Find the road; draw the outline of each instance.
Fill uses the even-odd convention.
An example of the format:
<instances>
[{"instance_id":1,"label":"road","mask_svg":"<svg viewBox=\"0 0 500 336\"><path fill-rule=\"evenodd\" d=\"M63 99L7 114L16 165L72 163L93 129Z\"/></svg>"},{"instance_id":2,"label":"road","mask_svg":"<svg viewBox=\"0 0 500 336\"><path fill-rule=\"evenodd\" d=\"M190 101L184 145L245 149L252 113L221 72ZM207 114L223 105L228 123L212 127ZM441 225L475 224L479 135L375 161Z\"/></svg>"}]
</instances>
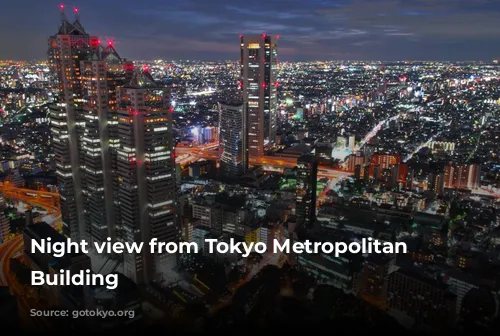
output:
<instances>
[{"instance_id":1,"label":"road","mask_svg":"<svg viewBox=\"0 0 500 336\"><path fill-rule=\"evenodd\" d=\"M245 283L249 281L264 267L268 265L274 265L280 267L282 267L284 263L287 258L286 254L278 253L273 253L269 250L268 252L264 254L263 258L259 263L252 266L245 279L241 284Z\"/></svg>"},{"instance_id":2,"label":"road","mask_svg":"<svg viewBox=\"0 0 500 336\"><path fill-rule=\"evenodd\" d=\"M182 168L201 159L210 160L214 160L218 159L218 143L210 143L206 145L195 147L176 147L176 163L180 163ZM262 166L266 169L271 170L280 170L284 168L294 168L297 164L297 158L293 157L267 156L261 157L250 157L248 162L252 165L257 165ZM352 173L346 171L325 166L319 166L318 176L320 177L337 178L352 175Z\"/></svg>"},{"instance_id":3,"label":"road","mask_svg":"<svg viewBox=\"0 0 500 336\"><path fill-rule=\"evenodd\" d=\"M218 159L218 141L204 145L195 147L176 147L176 163L180 163L182 168L201 159L210 160L214 160ZM271 170L279 170L285 168L294 168L297 164L297 158L291 157L269 156L263 156L261 157L250 157L248 162L252 165L258 165ZM407 114L399 114L392 117L382 120L369 131L364 137L358 146L354 150L358 150L371 140L383 127L388 122L405 116ZM338 169L320 165L318 175L320 177L337 178L351 175L353 173Z\"/></svg>"},{"instance_id":4,"label":"road","mask_svg":"<svg viewBox=\"0 0 500 336\"><path fill-rule=\"evenodd\" d=\"M43 304L31 295L29 290L19 283L15 278L11 270L11 259L24 249L23 235L18 235L0 245L0 263L1 267L0 274L0 285L9 287L13 295L18 296L19 311L23 325L29 325L36 329L51 330L51 326L45 318L34 318L30 317L29 312L31 308L46 309ZM19 188L14 187L8 184L2 184L0 189L6 198L15 199L47 210L47 214L43 218L44 221L56 227L60 225L61 219L61 215L59 201L59 195L55 193Z\"/></svg>"},{"instance_id":5,"label":"road","mask_svg":"<svg viewBox=\"0 0 500 336\"><path fill-rule=\"evenodd\" d=\"M0 286L10 286L13 282L11 277L10 268L10 259L17 253L23 249L23 240L21 234L0 245L0 263L2 267L0 275Z\"/></svg>"},{"instance_id":6,"label":"road","mask_svg":"<svg viewBox=\"0 0 500 336\"><path fill-rule=\"evenodd\" d=\"M39 207L46 209L47 213L43 220L54 226L58 226L60 224L61 214L59 204L59 195L55 193L19 188L14 187L8 184L4 184L0 186L0 190L4 195L5 198L14 199ZM24 245L22 236L19 235L3 243L0 247L0 263L2 267L0 275L0 285L9 286L15 294L22 294L23 289L18 287L18 285L11 273L10 264L10 259L19 252L23 250Z\"/></svg>"},{"instance_id":7,"label":"road","mask_svg":"<svg viewBox=\"0 0 500 336\"><path fill-rule=\"evenodd\" d=\"M369 143L372 138L377 135L377 134L382 128L384 124L393 120L395 120L404 115L399 115L398 113L398 115L385 119L381 121L369 132L368 132L360 143L359 147L356 147L356 150L358 150L364 146L364 144Z\"/></svg>"},{"instance_id":8,"label":"road","mask_svg":"<svg viewBox=\"0 0 500 336\"><path fill-rule=\"evenodd\" d=\"M175 147L176 163L180 164L182 169L188 165L197 161L201 159L210 160L214 160L218 159L218 142L214 142L205 145L192 147Z\"/></svg>"}]
</instances>

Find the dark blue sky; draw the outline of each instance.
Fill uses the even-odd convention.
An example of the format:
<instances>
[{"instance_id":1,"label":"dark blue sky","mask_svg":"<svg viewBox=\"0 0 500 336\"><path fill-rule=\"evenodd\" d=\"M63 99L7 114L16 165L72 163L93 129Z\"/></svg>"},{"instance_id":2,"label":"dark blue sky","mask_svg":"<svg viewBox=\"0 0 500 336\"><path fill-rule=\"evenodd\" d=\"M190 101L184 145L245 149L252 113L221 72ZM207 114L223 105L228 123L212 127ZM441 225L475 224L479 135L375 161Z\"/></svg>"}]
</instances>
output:
<instances>
[{"instance_id":1,"label":"dark blue sky","mask_svg":"<svg viewBox=\"0 0 500 336\"><path fill-rule=\"evenodd\" d=\"M372 60L490 60L500 56L500 0L265 0L73 0L64 2L67 8L67 15L72 17L72 6L79 6L83 25L90 34L113 39L120 54L128 59L239 59L239 45L238 34L280 34L279 50L280 60L320 60L339 59ZM47 37L56 31L59 21L59 1L47 0L2 0L0 4L0 59L40 59L45 57Z\"/></svg>"}]
</instances>

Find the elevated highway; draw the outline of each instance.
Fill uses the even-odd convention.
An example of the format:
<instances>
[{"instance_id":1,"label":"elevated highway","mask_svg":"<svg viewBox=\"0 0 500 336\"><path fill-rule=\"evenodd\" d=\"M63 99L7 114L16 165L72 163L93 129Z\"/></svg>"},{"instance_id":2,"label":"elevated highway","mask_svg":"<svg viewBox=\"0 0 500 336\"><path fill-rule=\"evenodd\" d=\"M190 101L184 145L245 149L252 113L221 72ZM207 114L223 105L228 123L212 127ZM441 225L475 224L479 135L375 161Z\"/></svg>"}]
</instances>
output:
<instances>
[{"instance_id":1,"label":"elevated highway","mask_svg":"<svg viewBox=\"0 0 500 336\"><path fill-rule=\"evenodd\" d=\"M8 183L0 184L0 190L6 199L16 200L24 202L31 205L45 209L47 213L44 217L45 221L58 228L61 223L61 216L59 194L55 193L14 187ZM14 294L22 294L22 288L16 288L17 281L12 277L11 270L10 260L18 253L23 250L23 240L22 235L18 235L0 245L0 263L1 267L0 276L0 285L8 286L13 290Z\"/></svg>"}]
</instances>

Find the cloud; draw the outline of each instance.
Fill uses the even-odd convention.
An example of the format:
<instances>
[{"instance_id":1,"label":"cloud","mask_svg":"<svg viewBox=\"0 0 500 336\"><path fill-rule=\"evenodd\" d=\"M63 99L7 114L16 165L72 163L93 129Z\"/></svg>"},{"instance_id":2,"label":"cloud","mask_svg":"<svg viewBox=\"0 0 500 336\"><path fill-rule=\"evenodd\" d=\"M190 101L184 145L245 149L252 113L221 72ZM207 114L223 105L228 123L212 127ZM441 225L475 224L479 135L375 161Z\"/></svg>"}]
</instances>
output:
<instances>
[{"instance_id":1,"label":"cloud","mask_svg":"<svg viewBox=\"0 0 500 336\"><path fill-rule=\"evenodd\" d=\"M239 59L239 34L280 34L279 49L280 59L337 59L344 58L367 59L487 59L500 55L500 31L497 27L500 20L500 1L496 0L277 0L257 0L253 1L235 0L147 0L140 2L132 0L106 0L74 0L79 2L83 24L89 32L102 37L111 37L116 41L120 54L128 58ZM55 32L59 21L58 1L52 0L41 2L37 0L14 1L8 0L0 14L0 43L8 47L0 49L0 58L44 58L46 49L46 38ZM24 17L23 25L18 24L17 17Z\"/></svg>"},{"instance_id":2,"label":"cloud","mask_svg":"<svg viewBox=\"0 0 500 336\"><path fill-rule=\"evenodd\" d=\"M500 4L489 0L441 0L437 1L431 0L416 0L412 1L392 0L371 1L367 0L352 0L350 5L333 9L329 8L317 10L317 14L325 18L334 20L341 15L350 26L354 26L360 29L371 27L378 27L389 26L399 31L384 35L391 36L413 36L417 35L435 38L469 38L478 37L483 38L500 36L500 30L495 28L500 20Z\"/></svg>"}]
</instances>

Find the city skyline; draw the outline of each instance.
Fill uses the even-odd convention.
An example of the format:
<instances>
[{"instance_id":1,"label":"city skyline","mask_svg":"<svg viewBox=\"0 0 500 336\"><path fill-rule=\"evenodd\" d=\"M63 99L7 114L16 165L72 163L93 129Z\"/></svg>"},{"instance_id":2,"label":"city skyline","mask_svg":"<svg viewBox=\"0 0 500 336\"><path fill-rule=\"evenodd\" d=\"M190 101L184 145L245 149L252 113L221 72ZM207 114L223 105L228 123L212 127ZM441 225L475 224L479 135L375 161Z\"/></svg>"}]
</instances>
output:
<instances>
[{"instance_id":1,"label":"city skyline","mask_svg":"<svg viewBox=\"0 0 500 336\"><path fill-rule=\"evenodd\" d=\"M500 5L488 0L473 2L462 0L452 0L438 3L427 0L414 1L410 3L384 0L375 3L364 0L349 1L275 2L254 2L250 4L224 0L208 5L200 1L183 2L175 1L140 4L130 3L103 3L74 1L65 3L67 15L71 18L74 5L79 8L87 31L104 39L113 39L125 58L132 59L238 60L237 38L239 34L250 35L266 33L281 35L280 46L280 60L286 61L317 60L447 60L452 61L475 60L491 60L500 55L500 49L495 42L500 36L495 27L500 15ZM5 47L0 54L1 59L27 60L44 58L46 38L55 28L60 2L51 0L40 3L31 1L30 10L25 10L25 3L8 2L0 15L0 41ZM26 18L21 27L17 22L20 16Z\"/></svg>"},{"instance_id":2,"label":"city skyline","mask_svg":"<svg viewBox=\"0 0 500 336\"><path fill-rule=\"evenodd\" d=\"M371 332L418 334L451 333L458 335L498 330L500 323L500 72L499 59L484 62L311 61L285 62L298 50L308 55L330 54L332 37L345 47L348 40L380 33L374 18L392 16L423 18L438 10L472 8L461 0L414 1L419 10L402 6L403 0L377 1L377 11L368 0L336 1L334 11L358 15L356 23L365 20L366 31L351 25L351 35L330 29L328 39L316 39L314 29L284 38L281 24L262 31L241 31L233 38L234 26L258 26L252 15L296 22L294 29L308 24L306 7L324 15L327 2L310 0L298 16L293 0L277 0L256 11L255 3L230 8L244 17L219 29L212 17L197 40L192 40L182 24L161 26L152 18L149 24L124 14L151 16L162 9L142 3L142 11L126 1L117 6L107 1L93 10L60 3L51 8L59 24L43 38L46 61L0 61L0 314L5 325L25 331L114 332L198 331L311 332L337 329L356 334ZM133 56L168 50L184 55L234 55L233 61L174 61L161 57L151 61ZM201 17L189 12L195 30L227 0L214 0L213 8L194 0L183 3L185 9L200 3ZM396 26L383 25L385 33L393 39L412 39L417 50L445 50L419 44L416 35ZM458 30L449 23L428 27L443 43ZM47 25L39 25L28 38L13 30L11 35L28 46ZM461 41L485 35L486 19ZM170 23L185 20L172 0ZM158 29L140 42L130 40L150 29ZM176 32L180 33L173 43L155 43ZM472 7L484 11L492 1L483 0ZM293 10L276 13L275 2ZM380 40L358 45L368 50ZM326 23L316 19L315 29L323 29ZM45 19L41 10L36 19Z\"/></svg>"}]
</instances>

